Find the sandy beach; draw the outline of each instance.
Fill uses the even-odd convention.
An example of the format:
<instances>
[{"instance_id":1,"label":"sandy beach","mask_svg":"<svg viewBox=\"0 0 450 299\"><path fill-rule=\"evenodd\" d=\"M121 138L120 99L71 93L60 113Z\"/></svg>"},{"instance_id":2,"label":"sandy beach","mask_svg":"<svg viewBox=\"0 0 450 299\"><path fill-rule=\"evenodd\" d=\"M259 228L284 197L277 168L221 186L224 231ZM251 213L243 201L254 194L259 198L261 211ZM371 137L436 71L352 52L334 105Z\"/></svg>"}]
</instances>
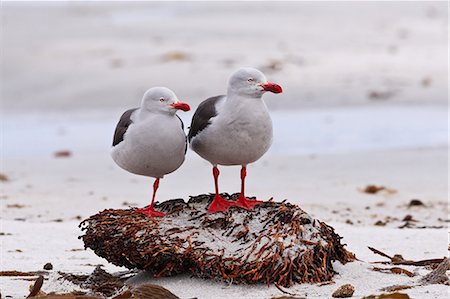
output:
<instances>
[{"instance_id":1,"label":"sandy beach","mask_svg":"<svg viewBox=\"0 0 450 299\"><path fill-rule=\"evenodd\" d=\"M0 197L1 271L39 271L48 261L54 266L41 289L45 292L67 292L78 290L77 286L58 280L58 271L89 275L99 263L110 273L127 270L113 265L83 247L79 222L103 209L146 205L150 202L152 179L129 174L114 164L109 155L114 128L122 112L139 104L143 91L154 85L169 86L194 109L205 97L223 93L230 73L238 67L249 65L260 68L272 80L281 84L286 92L278 96L264 96L274 122L274 144L262 159L248 167L248 193L264 200L287 201L298 205L314 217L331 225L359 260L343 265L336 261L334 283L326 285L298 284L286 290L299 297L328 298L341 285L349 283L355 287L354 298L384 293L383 288L395 285L408 285L413 287L399 291L413 298L445 298L450 288L442 284L423 285L420 281L431 269L420 266L400 266L415 275L374 272L375 262L387 260L369 250L368 245L391 255L402 254L405 259L417 260L448 257L448 27L448 4L444 2L324 3L297 2L280 4L244 2L229 4L139 2L130 4L89 2L72 4L58 3L4 3L2 9L2 133ZM189 274L157 279L141 272L132 282L144 281L163 286L182 298L269 298L284 295L276 286L230 284L193 278ZM162 179L158 196L162 200L214 192L210 165L190 150L185 162L179 170ZM1 298L23 298L28 295L31 282L20 277L1 276L0 283ZM221 167L221 190L231 193L239 191L239 167ZM373 194L363 191L369 184L385 188ZM188 128L193 111L180 115ZM260 19L271 19L270 27L261 24ZM416 199L422 204L410 204Z\"/></svg>"}]
</instances>

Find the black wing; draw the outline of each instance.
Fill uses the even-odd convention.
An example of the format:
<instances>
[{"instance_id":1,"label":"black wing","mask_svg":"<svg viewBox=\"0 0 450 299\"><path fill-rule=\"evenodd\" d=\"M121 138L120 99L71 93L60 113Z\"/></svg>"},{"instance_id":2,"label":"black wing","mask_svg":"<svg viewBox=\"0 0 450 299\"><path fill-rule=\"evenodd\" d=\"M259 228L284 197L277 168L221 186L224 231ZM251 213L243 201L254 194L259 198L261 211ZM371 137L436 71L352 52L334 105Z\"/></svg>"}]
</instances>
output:
<instances>
[{"instance_id":1,"label":"black wing","mask_svg":"<svg viewBox=\"0 0 450 299\"><path fill-rule=\"evenodd\" d=\"M126 132L128 128L132 123L131 118L132 113L139 108L133 108L135 109L130 109L123 113L116 127L115 132L113 138L113 143L112 145L114 146L118 144L123 141L124 137L124 135Z\"/></svg>"},{"instance_id":2,"label":"black wing","mask_svg":"<svg viewBox=\"0 0 450 299\"><path fill-rule=\"evenodd\" d=\"M193 116L188 136L189 141L200 132L206 128L210 123L210 119L216 116L217 112L215 107L217 102L224 96L223 95L209 98L201 103L198 107Z\"/></svg>"},{"instance_id":3,"label":"black wing","mask_svg":"<svg viewBox=\"0 0 450 299\"><path fill-rule=\"evenodd\" d=\"M178 119L179 119L181 123L181 127L184 133L184 124L181 118L177 115L176 115ZM186 155L188 145L187 141L187 137L186 135L185 149L185 153Z\"/></svg>"}]
</instances>

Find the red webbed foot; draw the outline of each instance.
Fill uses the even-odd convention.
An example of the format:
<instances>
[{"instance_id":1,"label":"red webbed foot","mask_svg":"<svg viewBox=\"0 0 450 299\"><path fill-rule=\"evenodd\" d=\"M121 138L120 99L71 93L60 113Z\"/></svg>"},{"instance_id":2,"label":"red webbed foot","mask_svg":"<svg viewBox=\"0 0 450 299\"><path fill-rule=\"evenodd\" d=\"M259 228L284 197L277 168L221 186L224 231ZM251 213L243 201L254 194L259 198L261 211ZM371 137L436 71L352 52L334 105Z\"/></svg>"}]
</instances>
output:
<instances>
[{"instance_id":1,"label":"red webbed foot","mask_svg":"<svg viewBox=\"0 0 450 299\"><path fill-rule=\"evenodd\" d=\"M152 207L149 207L141 209L136 209L136 212L143 214L149 217L162 217L166 216L166 213L159 211L156 210Z\"/></svg>"},{"instance_id":2,"label":"red webbed foot","mask_svg":"<svg viewBox=\"0 0 450 299\"><path fill-rule=\"evenodd\" d=\"M207 213L226 212L231 206L235 206L236 204L235 202L227 200L220 196L221 195L216 194L213 200L209 206Z\"/></svg>"},{"instance_id":3,"label":"red webbed foot","mask_svg":"<svg viewBox=\"0 0 450 299\"><path fill-rule=\"evenodd\" d=\"M249 210L253 209L256 205L263 203L263 201L257 200L253 200L246 198L244 195L240 194L236 202L236 205L239 207Z\"/></svg>"}]
</instances>

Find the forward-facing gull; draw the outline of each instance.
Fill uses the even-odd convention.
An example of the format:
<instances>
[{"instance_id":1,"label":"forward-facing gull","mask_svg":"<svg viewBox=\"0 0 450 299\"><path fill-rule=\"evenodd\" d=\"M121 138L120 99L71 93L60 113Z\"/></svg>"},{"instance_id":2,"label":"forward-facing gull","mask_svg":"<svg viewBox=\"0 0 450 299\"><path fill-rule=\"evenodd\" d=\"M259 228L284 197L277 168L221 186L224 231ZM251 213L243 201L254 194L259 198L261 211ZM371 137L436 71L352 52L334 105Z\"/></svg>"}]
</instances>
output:
<instances>
[{"instance_id":1,"label":"forward-facing gull","mask_svg":"<svg viewBox=\"0 0 450 299\"><path fill-rule=\"evenodd\" d=\"M144 95L140 107L128 110L122 115L117 125L114 135L111 154L114 161L122 168L132 173L155 178L151 203L149 207L137 211L151 217L162 217L166 214L154 209L155 196L159 185L159 181L163 176L172 172L179 168L184 161L187 147L187 142L183 122L176 114L177 110L190 111L189 104L180 102L174 92L164 87L155 87L148 90Z\"/></svg>"},{"instance_id":2,"label":"forward-facing gull","mask_svg":"<svg viewBox=\"0 0 450 299\"><path fill-rule=\"evenodd\" d=\"M228 84L227 94L210 98L201 103L194 114L188 136L191 148L198 154L213 165L213 173L215 185L215 196L207 212L218 212L225 211L231 206L236 205L247 209L251 209L262 201L250 200L245 196L245 181L247 165L256 161L264 155L271 145L272 141L272 122L266 106L261 96L266 92L281 93L282 89L279 85L269 82L261 71L253 68L241 68L230 77ZM218 183L219 170L217 165L241 165L241 192L238 200L234 202L223 199L219 194Z\"/></svg>"}]
</instances>

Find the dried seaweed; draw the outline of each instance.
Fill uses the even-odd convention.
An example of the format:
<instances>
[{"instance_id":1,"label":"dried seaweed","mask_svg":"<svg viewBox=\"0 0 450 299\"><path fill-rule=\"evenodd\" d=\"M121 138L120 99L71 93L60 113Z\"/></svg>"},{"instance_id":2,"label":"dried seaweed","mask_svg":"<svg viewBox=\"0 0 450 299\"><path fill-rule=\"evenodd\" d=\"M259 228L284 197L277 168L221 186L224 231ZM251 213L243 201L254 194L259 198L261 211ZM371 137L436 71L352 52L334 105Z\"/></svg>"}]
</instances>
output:
<instances>
[{"instance_id":1,"label":"dried seaweed","mask_svg":"<svg viewBox=\"0 0 450 299\"><path fill-rule=\"evenodd\" d=\"M402 255L398 254L396 254L392 257L383 252L372 247L367 248L376 254L377 254L387 258L390 259L390 262L380 262L386 264L400 265L421 266L436 265L444 261L445 258L429 259L416 261L404 259Z\"/></svg>"},{"instance_id":2,"label":"dried seaweed","mask_svg":"<svg viewBox=\"0 0 450 299\"><path fill-rule=\"evenodd\" d=\"M45 275L49 273L45 271L43 271L25 272L12 270L13 271L0 271L0 277L6 276L15 277L34 276Z\"/></svg>"},{"instance_id":3,"label":"dried seaweed","mask_svg":"<svg viewBox=\"0 0 450 299\"><path fill-rule=\"evenodd\" d=\"M124 287L124 282L120 278L106 272L98 265L93 272L89 275L79 275L59 272L61 279L67 280L85 289L88 289L96 293L100 293L106 296L111 296L119 290Z\"/></svg>"},{"instance_id":4,"label":"dried seaweed","mask_svg":"<svg viewBox=\"0 0 450 299\"><path fill-rule=\"evenodd\" d=\"M438 265L436 269L432 271L420 280L424 284L444 284L449 285L450 281L446 273L447 270L450 270L450 259L448 258L444 258L444 260Z\"/></svg>"},{"instance_id":5,"label":"dried seaweed","mask_svg":"<svg viewBox=\"0 0 450 299\"><path fill-rule=\"evenodd\" d=\"M320 221L314 219L297 206L287 203L266 202L249 211L234 206L225 213L206 214L206 210L213 197L212 195L202 195L190 198L188 204L180 199L167 201L155 207L169 214L163 218L150 218L137 212L133 209L122 210L112 209L105 210L84 220L80 225L85 234L80 237L84 242L86 248L91 248L99 256L118 266L148 270L156 277L171 276L181 273L190 273L194 276L210 279L221 279L229 282L250 284L257 283L275 284L284 287L289 287L296 283L316 283L330 281L334 273L332 262L336 260L345 263L354 259L354 255L346 250L340 241L341 237L334 232L333 228ZM237 195L222 194L227 199L234 199Z\"/></svg>"},{"instance_id":6,"label":"dried seaweed","mask_svg":"<svg viewBox=\"0 0 450 299\"><path fill-rule=\"evenodd\" d=\"M399 267L385 268L381 268L375 267L371 270L386 273L403 274L404 274L410 277L414 277L415 275L415 274L405 269Z\"/></svg>"},{"instance_id":7,"label":"dried seaweed","mask_svg":"<svg viewBox=\"0 0 450 299\"><path fill-rule=\"evenodd\" d=\"M44 278L41 274L37 279L32 287L28 296L27 297L27 298L31 298L37 296L42 287L44 280Z\"/></svg>"},{"instance_id":8,"label":"dried seaweed","mask_svg":"<svg viewBox=\"0 0 450 299\"><path fill-rule=\"evenodd\" d=\"M362 299L410 299L409 295L404 293L396 292L392 293L376 295L371 295L363 297Z\"/></svg>"},{"instance_id":9,"label":"dried seaweed","mask_svg":"<svg viewBox=\"0 0 450 299\"><path fill-rule=\"evenodd\" d=\"M385 291L392 292L400 290L409 289L413 287L414 286L408 285L395 285L386 287L380 289L381 291Z\"/></svg>"},{"instance_id":10,"label":"dried seaweed","mask_svg":"<svg viewBox=\"0 0 450 299\"><path fill-rule=\"evenodd\" d=\"M140 298L163 299L178 299L180 298L165 288L164 287L152 284L142 284L144 285L139 285L135 287L133 287L131 291L127 291L123 294L129 294L132 296L128 297L129 298ZM121 297L115 297L112 299L118 299ZM122 298L127 298L127 297L126 296Z\"/></svg>"}]
</instances>

